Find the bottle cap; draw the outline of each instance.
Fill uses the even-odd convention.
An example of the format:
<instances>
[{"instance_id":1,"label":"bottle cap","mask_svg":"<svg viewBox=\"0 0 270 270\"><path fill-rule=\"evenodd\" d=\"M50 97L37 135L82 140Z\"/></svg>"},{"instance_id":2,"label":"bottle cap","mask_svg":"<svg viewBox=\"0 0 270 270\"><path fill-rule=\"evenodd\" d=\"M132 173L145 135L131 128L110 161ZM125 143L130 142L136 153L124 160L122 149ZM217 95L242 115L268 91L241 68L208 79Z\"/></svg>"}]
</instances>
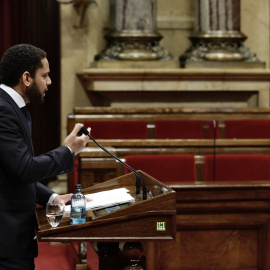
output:
<instances>
[{"instance_id":1,"label":"bottle cap","mask_svg":"<svg viewBox=\"0 0 270 270\"><path fill-rule=\"evenodd\" d=\"M75 184L75 189L81 189L82 188L81 184Z\"/></svg>"}]
</instances>

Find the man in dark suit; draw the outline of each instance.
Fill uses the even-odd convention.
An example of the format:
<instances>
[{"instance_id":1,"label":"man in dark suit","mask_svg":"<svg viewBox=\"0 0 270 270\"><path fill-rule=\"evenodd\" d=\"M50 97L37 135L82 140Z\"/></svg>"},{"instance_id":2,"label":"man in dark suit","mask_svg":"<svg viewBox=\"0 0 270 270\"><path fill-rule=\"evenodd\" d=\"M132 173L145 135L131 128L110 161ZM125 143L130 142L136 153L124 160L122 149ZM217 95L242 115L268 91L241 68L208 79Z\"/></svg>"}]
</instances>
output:
<instances>
[{"instance_id":1,"label":"man in dark suit","mask_svg":"<svg viewBox=\"0 0 270 270\"><path fill-rule=\"evenodd\" d=\"M37 243L35 231L35 209L36 203L45 206L48 201L67 203L70 199L72 194L59 195L37 181L56 175L70 172L73 167L73 156L79 153L86 145L89 139L86 135L77 136L82 124L76 124L72 132L65 138L63 145L51 151L39 156L34 156L32 145L31 131L28 125L29 116L25 116L22 108L28 103L43 103L46 91L51 83L49 64L44 51L31 45L21 44L12 47L5 53L1 61L0 70L0 185L0 269L29 270L35 268L34 259L37 255Z\"/></svg>"}]
</instances>

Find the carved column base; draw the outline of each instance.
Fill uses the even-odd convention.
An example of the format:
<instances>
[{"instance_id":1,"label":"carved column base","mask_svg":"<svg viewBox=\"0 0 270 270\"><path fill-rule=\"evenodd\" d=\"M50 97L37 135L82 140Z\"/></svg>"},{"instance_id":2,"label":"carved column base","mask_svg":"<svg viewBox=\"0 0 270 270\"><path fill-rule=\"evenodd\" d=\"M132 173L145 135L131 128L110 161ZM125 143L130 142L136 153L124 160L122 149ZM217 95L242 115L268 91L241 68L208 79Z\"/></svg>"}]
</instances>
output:
<instances>
[{"instance_id":1,"label":"carved column base","mask_svg":"<svg viewBox=\"0 0 270 270\"><path fill-rule=\"evenodd\" d=\"M262 64L254 53L249 50L243 43L246 38L247 37L240 32L236 31L227 32L217 31L216 32L212 31L208 33L194 33L190 38L192 45L183 55L179 57L181 67L205 67L209 66L218 67L245 67L245 65L239 63L253 63L252 67L264 67L264 64ZM211 62L211 65L206 64ZM228 63L233 63L229 66ZM202 61L204 63L202 66Z\"/></svg>"},{"instance_id":2,"label":"carved column base","mask_svg":"<svg viewBox=\"0 0 270 270\"><path fill-rule=\"evenodd\" d=\"M106 36L106 38L108 41L108 46L100 54L96 56L95 61L107 61L132 60L130 61L139 60L143 61L148 60L173 60L172 56L161 46L160 46L159 42L162 37L160 34L156 33L143 34L139 33L114 33L110 35Z\"/></svg>"}]
</instances>

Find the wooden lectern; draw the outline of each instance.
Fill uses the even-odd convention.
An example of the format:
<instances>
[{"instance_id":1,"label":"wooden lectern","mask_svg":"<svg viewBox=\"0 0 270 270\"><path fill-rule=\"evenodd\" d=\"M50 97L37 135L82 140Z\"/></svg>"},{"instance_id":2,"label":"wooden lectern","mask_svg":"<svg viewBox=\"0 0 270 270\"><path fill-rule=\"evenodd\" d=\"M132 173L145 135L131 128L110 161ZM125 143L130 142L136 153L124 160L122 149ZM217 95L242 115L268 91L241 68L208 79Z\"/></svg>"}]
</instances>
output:
<instances>
[{"instance_id":1,"label":"wooden lectern","mask_svg":"<svg viewBox=\"0 0 270 270\"><path fill-rule=\"evenodd\" d=\"M120 188L124 188L128 189L131 195L134 194L135 202L122 205L118 209L111 212L107 212L103 210L91 210L87 211L86 223L75 225L70 225L69 217L65 216L57 228L52 230L46 219L45 209L41 208L37 208L36 213L38 224L38 235L39 241L64 242L118 242L151 241L172 240L175 238L176 228L176 193L170 188L142 171L138 171L143 177L147 191L148 196L147 200L141 200L139 195L135 195L135 176L133 173L127 174L100 184L84 189L82 193L88 194ZM88 244L87 264L93 269L99 269L90 265L89 256L93 257L93 250Z\"/></svg>"}]
</instances>

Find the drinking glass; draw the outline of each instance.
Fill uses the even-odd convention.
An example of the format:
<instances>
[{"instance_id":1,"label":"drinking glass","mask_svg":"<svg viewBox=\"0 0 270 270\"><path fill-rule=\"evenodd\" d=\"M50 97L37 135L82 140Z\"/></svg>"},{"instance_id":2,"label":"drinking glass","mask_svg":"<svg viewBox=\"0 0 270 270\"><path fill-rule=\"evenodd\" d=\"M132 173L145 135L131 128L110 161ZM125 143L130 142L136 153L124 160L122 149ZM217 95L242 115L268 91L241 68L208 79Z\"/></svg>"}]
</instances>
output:
<instances>
[{"instance_id":1,"label":"drinking glass","mask_svg":"<svg viewBox=\"0 0 270 270\"><path fill-rule=\"evenodd\" d=\"M46 215L48 222L52 227L54 229L58 226L62 219L63 218L64 206L62 203L47 203L46 206Z\"/></svg>"}]
</instances>

